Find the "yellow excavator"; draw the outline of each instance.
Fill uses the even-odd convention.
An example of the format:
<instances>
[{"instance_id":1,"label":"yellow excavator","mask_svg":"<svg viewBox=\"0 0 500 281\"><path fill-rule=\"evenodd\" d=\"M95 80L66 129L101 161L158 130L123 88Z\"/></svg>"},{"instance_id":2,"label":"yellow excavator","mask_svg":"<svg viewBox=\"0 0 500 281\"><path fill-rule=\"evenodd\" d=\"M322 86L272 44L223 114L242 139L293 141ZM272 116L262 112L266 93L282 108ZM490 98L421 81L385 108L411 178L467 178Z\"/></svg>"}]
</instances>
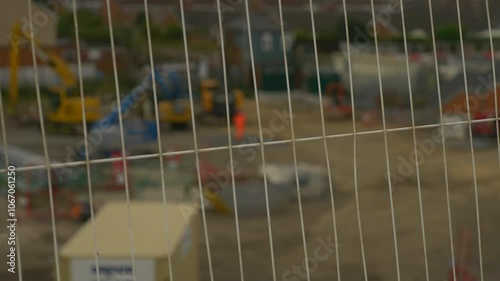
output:
<instances>
[{"instance_id":1,"label":"yellow excavator","mask_svg":"<svg viewBox=\"0 0 500 281\"><path fill-rule=\"evenodd\" d=\"M21 40L30 42L34 42L36 54L39 59L51 67L61 80L61 85L51 87L51 105L49 110L46 115L49 130L53 131L61 129L63 132L74 131L75 127L81 127L83 120L81 96L76 92L76 79L73 73L65 61L55 53L46 51L41 47L36 38L32 38L29 34L23 33L19 24L17 22L12 29L10 60L10 81L9 86L10 112L17 111L19 92L18 78L19 64L19 47ZM99 99L95 97L84 97L84 103L87 123L91 124L101 118L101 103Z\"/></svg>"},{"instance_id":2,"label":"yellow excavator","mask_svg":"<svg viewBox=\"0 0 500 281\"><path fill-rule=\"evenodd\" d=\"M184 66L166 65L161 68L164 78L160 79L160 74L156 75L161 91L158 97L159 112L160 122L183 127L188 127L191 122L191 106L187 95L188 91L187 86L187 70ZM202 123L214 125L220 124L225 125L225 120L227 117L227 111L225 95L219 81L223 81L220 77L212 75L211 77L196 79L191 83L199 85L201 106L196 106L195 114ZM228 97L229 111L229 117L232 119L235 114L242 111L244 99L244 92L240 89L231 88L231 92Z\"/></svg>"},{"instance_id":3,"label":"yellow excavator","mask_svg":"<svg viewBox=\"0 0 500 281\"><path fill-rule=\"evenodd\" d=\"M228 96L228 102L226 100L224 92L220 87L218 79L209 78L201 81L201 93L202 113L206 121L207 117L215 118L219 118L223 119L227 117L227 111L226 102L228 103L229 107L229 117L232 118L237 112L241 112L243 107L244 99L244 92L240 89L236 88L231 91Z\"/></svg>"}]
</instances>

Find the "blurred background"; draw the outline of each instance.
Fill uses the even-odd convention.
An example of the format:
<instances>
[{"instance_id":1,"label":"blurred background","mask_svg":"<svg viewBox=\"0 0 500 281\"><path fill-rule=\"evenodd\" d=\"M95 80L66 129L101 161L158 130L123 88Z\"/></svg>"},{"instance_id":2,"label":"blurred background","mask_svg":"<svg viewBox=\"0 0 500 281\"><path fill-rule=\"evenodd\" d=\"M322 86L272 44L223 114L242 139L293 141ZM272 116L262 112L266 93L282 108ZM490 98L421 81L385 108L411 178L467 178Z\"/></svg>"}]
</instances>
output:
<instances>
[{"instance_id":1,"label":"blurred background","mask_svg":"<svg viewBox=\"0 0 500 281\"><path fill-rule=\"evenodd\" d=\"M346 0L345 9L341 0L248 0L250 31L244 0L217 1L197 0L176 1L168 0L84 0L1 1L0 74L2 108L2 148L0 152L2 206L8 206L8 166L15 166L16 226L16 273L0 270L0 280L107 280L353 280L493 280L500 277L497 260L500 256L498 217L500 148L497 79L499 75L500 1L458 0L436 1ZM0 243L7 254L0 257L4 265L10 263L7 228ZM2 212L2 221L7 222L9 212Z\"/></svg>"}]
</instances>

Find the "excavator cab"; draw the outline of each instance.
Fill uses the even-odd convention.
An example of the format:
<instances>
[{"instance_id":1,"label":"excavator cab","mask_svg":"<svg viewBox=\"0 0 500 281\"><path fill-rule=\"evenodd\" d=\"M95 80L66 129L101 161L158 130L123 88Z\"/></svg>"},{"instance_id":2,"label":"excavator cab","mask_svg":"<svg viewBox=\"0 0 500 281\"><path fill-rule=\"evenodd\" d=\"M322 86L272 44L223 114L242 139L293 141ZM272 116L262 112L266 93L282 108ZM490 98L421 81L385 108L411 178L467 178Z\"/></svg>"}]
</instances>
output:
<instances>
[{"instance_id":1,"label":"excavator cab","mask_svg":"<svg viewBox=\"0 0 500 281\"><path fill-rule=\"evenodd\" d=\"M158 97L158 109L160 122L166 123L175 128L187 128L191 122L191 107L189 99L187 96L187 89L184 89L183 85L185 84L182 78L180 71L166 71L157 73L156 81L160 89Z\"/></svg>"},{"instance_id":2,"label":"excavator cab","mask_svg":"<svg viewBox=\"0 0 500 281\"><path fill-rule=\"evenodd\" d=\"M51 90L50 98L49 96L50 104L50 112L57 112L61 105L61 99L62 101L61 94L53 88Z\"/></svg>"},{"instance_id":3,"label":"excavator cab","mask_svg":"<svg viewBox=\"0 0 500 281\"><path fill-rule=\"evenodd\" d=\"M44 50L37 40L30 35L23 32L19 24L15 24L12 30L12 34L10 58L10 77L9 94L11 102L11 107L15 112L19 93L18 86L19 54L19 46L21 39L32 43L35 47L37 57L52 69L57 74L61 81L61 84L50 88L51 95L50 98L50 108L46 119L49 124L49 128L54 127L72 128L69 130L74 132L74 129L80 128L83 121L82 106L82 101L80 95L74 90L76 87L76 78L65 60L53 52ZM84 97L83 104L84 102L87 123L90 124L100 119L100 99L93 97Z\"/></svg>"},{"instance_id":4,"label":"excavator cab","mask_svg":"<svg viewBox=\"0 0 500 281\"><path fill-rule=\"evenodd\" d=\"M204 113L216 116L217 117L227 117L226 97L225 96L224 89L216 79L211 78L201 81L201 92L203 109ZM236 112L241 110L243 105L244 94L242 90L238 89L231 89L229 86L230 92L227 102L229 105L229 114L231 118Z\"/></svg>"},{"instance_id":5,"label":"excavator cab","mask_svg":"<svg viewBox=\"0 0 500 281\"><path fill-rule=\"evenodd\" d=\"M79 95L72 93L70 96L64 88L60 87L54 87L51 92L51 109L47 114L47 121L55 126L62 127L80 126L83 122L82 101ZM85 110L85 115L86 121L89 125L99 120L101 116L100 111L100 99L93 97L85 97L83 101Z\"/></svg>"},{"instance_id":6,"label":"excavator cab","mask_svg":"<svg viewBox=\"0 0 500 281\"><path fill-rule=\"evenodd\" d=\"M218 91L219 86L217 81L214 79L206 79L201 81L200 86L202 102L203 111L206 113L211 113L213 110L214 106L213 101L215 92Z\"/></svg>"}]
</instances>

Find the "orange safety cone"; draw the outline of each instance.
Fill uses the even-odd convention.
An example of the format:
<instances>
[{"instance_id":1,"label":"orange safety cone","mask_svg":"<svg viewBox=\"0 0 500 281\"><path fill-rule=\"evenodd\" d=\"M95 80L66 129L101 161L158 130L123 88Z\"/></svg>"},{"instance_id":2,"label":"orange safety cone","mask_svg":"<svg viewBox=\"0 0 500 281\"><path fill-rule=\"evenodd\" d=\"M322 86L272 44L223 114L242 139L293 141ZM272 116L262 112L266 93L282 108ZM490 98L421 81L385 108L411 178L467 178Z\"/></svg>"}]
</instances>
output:
<instances>
[{"instance_id":1,"label":"orange safety cone","mask_svg":"<svg viewBox=\"0 0 500 281\"><path fill-rule=\"evenodd\" d=\"M240 141L242 140L244 136L246 119L244 114L241 112L236 112L233 118L234 119L233 121L235 125L236 129L236 140Z\"/></svg>"}]
</instances>

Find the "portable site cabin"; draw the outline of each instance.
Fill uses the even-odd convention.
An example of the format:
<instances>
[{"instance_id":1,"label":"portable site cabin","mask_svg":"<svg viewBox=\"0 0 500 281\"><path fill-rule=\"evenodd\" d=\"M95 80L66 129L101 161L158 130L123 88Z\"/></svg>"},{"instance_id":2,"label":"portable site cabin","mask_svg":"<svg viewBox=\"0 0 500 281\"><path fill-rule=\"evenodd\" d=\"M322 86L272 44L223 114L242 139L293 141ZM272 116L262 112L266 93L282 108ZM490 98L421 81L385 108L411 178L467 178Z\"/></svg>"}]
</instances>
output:
<instances>
[{"instance_id":1,"label":"portable site cabin","mask_svg":"<svg viewBox=\"0 0 500 281\"><path fill-rule=\"evenodd\" d=\"M285 68L283 62L283 51L280 25L271 16L264 13L252 13L250 17L251 23L253 53L256 70L256 78L258 88L265 91L286 91L286 79ZM239 16L225 24L225 50L227 59L229 74L229 79L234 83L253 87L252 80L250 48L248 37L247 23L244 17ZM292 82L295 72L291 58L294 42L294 34L285 26L286 51L289 56L289 75Z\"/></svg>"},{"instance_id":2,"label":"portable site cabin","mask_svg":"<svg viewBox=\"0 0 500 281\"><path fill-rule=\"evenodd\" d=\"M165 208L162 202L131 202L130 207L132 218L131 227L129 227L128 203L122 201L107 203L94 218L96 232L94 237L93 227L90 220L64 245L60 252L61 280L66 281L86 281L97 280L94 240L97 236L96 246L98 255L100 281L133 280L132 257L130 238L130 230L134 239L135 270L136 280L145 281L165 281L170 280L168 254L169 244L173 279L178 280L192 281L199 280L198 269L199 216L192 205L168 203L167 209L168 237L165 216Z\"/></svg>"},{"instance_id":3,"label":"portable site cabin","mask_svg":"<svg viewBox=\"0 0 500 281\"><path fill-rule=\"evenodd\" d=\"M377 66L377 55L370 53L355 53L351 55L352 78L354 82L352 89L347 89L354 94L354 101L357 111L369 110L378 107L378 103L380 99L379 78L379 72ZM384 98L388 101L390 97L400 101L399 104L409 106L409 88L406 65L406 59L404 55L380 55L381 71L380 75L382 81ZM415 104L421 103L425 103L432 99L436 88L435 75L433 71L433 61L431 56L422 55L414 59L410 64L410 72L413 100ZM348 62L346 53L340 53L338 54L333 54L331 58L335 70L340 76L342 84L347 88L349 87L350 83ZM359 52L364 51L364 49L358 48Z\"/></svg>"}]
</instances>

